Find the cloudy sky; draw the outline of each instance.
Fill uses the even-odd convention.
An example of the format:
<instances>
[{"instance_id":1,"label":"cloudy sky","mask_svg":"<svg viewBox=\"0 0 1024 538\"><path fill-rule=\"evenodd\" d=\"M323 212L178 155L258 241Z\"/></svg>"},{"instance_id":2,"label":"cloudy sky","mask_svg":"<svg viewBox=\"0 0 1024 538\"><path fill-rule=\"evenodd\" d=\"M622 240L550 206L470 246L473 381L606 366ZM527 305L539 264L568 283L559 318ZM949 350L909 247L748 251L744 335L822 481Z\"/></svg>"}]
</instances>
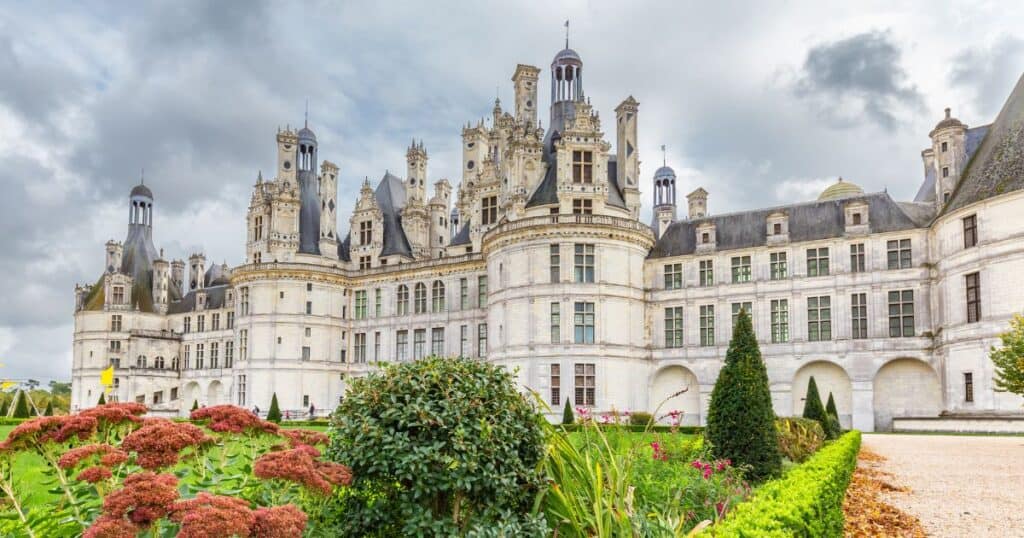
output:
<instances>
[{"instance_id":1,"label":"cloudy sky","mask_svg":"<svg viewBox=\"0 0 1024 538\"><path fill-rule=\"evenodd\" d=\"M458 182L460 126L489 114L496 94L511 105L511 75L518 62L545 68L564 43L563 20L571 19L571 45L584 59L586 91L610 127L614 106L631 93L639 101L642 172L647 179L661 162L661 144L681 179L680 196L701 185L710 192L710 211L719 212L811 199L838 175L874 191L886 189L898 199L912 199L922 177L919 152L946 105L969 126L990 122L1024 67L1024 4L972 0L968 2L900 2L788 3L574 2L222 2L93 3L5 2L0 8L0 335L0 377L70 378L74 284L94 281L103 269L103 242L125 237L127 193L142 171L155 194L155 243L174 258L202 248L211 260L238 264L244 255L244 214L257 170L274 170L276 127L301 123L305 99L310 102L310 123L320 141L320 156L341 165L341 230L347 229L348 211L364 176L377 180L387 168L404 173L404 151L411 137L423 138L430 156L429 175Z\"/></svg>"}]
</instances>

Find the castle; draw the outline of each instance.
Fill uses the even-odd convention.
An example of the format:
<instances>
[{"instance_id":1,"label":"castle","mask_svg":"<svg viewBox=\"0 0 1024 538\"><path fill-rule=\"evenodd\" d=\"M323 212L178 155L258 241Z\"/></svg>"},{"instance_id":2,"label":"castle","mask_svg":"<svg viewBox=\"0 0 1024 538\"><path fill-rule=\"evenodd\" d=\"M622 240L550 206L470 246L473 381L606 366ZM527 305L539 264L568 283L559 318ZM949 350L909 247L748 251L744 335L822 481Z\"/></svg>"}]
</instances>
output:
<instances>
[{"instance_id":1,"label":"castle","mask_svg":"<svg viewBox=\"0 0 1024 538\"><path fill-rule=\"evenodd\" d=\"M376 368L379 362L415 360L431 354L473 357L514 368L522 387L537 391L556 414L567 400L582 408L650 411L674 393L660 410L681 409L686 424L701 424L739 311L750 311L767 366L777 414L799 414L810 375L824 395L833 393L843 425L867 431L889 429L894 417L1019 411L1021 398L994 391L988 350L1024 302L1024 78L1018 83L993 124L969 127L947 113L928 135L923 182L914 201L895 201L886 192L866 193L851 181L839 180L813 201L717 215L704 188L688 194L685 208L678 208L674 170L664 165L653 173L653 222L640 221L639 102L628 96L614 110L614 147L584 91L582 58L567 46L550 63L550 116L542 127L537 107L541 68L518 64L512 76L515 100L510 112L496 99L490 119L462 127L462 176L456 191L447 179L431 180L426 146L414 140L408 149L405 178L386 172L375 186L364 180L345 233L337 228L339 165L320 160L317 139L310 127L277 132L277 169L272 177L257 176L247 215L246 261L237 267L209 264L203 253L170 262L153 246L154 194L146 184L131 189L127 239L106 244L106 269L93 284L75 288L72 407L94 406L101 395L100 371L114 365L113 399L144 402L155 414L182 415L196 405L228 403L267 410L273 394L288 413L305 413L311 405L327 413L344 395L347 382Z\"/></svg>"}]
</instances>

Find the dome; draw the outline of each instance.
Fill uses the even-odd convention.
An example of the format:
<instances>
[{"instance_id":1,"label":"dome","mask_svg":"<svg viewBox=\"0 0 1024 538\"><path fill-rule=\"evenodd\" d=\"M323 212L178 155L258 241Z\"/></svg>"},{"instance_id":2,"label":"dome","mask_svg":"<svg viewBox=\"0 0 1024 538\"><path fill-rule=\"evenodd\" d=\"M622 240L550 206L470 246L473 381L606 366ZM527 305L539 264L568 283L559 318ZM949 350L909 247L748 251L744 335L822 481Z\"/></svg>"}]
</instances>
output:
<instances>
[{"instance_id":1,"label":"dome","mask_svg":"<svg viewBox=\"0 0 1024 538\"><path fill-rule=\"evenodd\" d=\"M300 141L305 140L316 141L316 137L314 132L306 126L298 131L297 136Z\"/></svg>"},{"instance_id":2,"label":"dome","mask_svg":"<svg viewBox=\"0 0 1024 538\"><path fill-rule=\"evenodd\" d=\"M933 133L938 130L953 127L966 128L966 125L956 118L951 117L951 109L946 107L945 112L945 117L939 122L937 124L933 130Z\"/></svg>"},{"instance_id":3,"label":"dome","mask_svg":"<svg viewBox=\"0 0 1024 538\"><path fill-rule=\"evenodd\" d=\"M662 166L655 171L654 178L655 180L666 179L677 179L673 169L667 166Z\"/></svg>"},{"instance_id":4,"label":"dome","mask_svg":"<svg viewBox=\"0 0 1024 538\"><path fill-rule=\"evenodd\" d=\"M552 63L554 64L565 63L575 63L581 66L582 61L577 52L569 48L565 48L556 54Z\"/></svg>"},{"instance_id":5,"label":"dome","mask_svg":"<svg viewBox=\"0 0 1024 538\"><path fill-rule=\"evenodd\" d=\"M818 197L818 201L834 200L854 196L864 195L864 191L861 187L853 183L844 180L840 177L836 182L825 189Z\"/></svg>"},{"instance_id":6,"label":"dome","mask_svg":"<svg viewBox=\"0 0 1024 538\"><path fill-rule=\"evenodd\" d=\"M130 193L130 197L140 196L144 196L152 199L153 195L150 189L145 185L141 183L132 189Z\"/></svg>"}]
</instances>

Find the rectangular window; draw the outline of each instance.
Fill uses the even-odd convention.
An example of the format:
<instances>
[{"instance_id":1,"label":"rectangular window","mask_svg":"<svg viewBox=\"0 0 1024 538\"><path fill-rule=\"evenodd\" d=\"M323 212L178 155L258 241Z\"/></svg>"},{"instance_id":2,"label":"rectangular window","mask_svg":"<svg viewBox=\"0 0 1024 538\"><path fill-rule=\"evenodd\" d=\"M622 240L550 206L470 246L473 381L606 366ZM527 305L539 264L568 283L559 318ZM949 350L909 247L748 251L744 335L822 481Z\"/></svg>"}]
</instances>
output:
<instances>
[{"instance_id":1,"label":"rectangular window","mask_svg":"<svg viewBox=\"0 0 1024 538\"><path fill-rule=\"evenodd\" d=\"M706 287L714 285L713 260L701 260L699 263L699 286Z\"/></svg>"},{"instance_id":2,"label":"rectangular window","mask_svg":"<svg viewBox=\"0 0 1024 538\"><path fill-rule=\"evenodd\" d=\"M469 345L469 325L460 325L460 349L459 353L460 357L465 358L470 357L471 353Z\"/></svg>"},{"instance_id":3,"label":"rectangular window","mask_svg":"<svg viewBox=\"0 0 1024 538\"><path fill-rule=\"evenodd\" d=\"M152 399L152 403L155 404L159 404L163 403L163 391L161 391L153 393Z\"/></svg>"},{"instance_id":4,"label":"rectangular window","mask_svg":"<svg viewBox=\"0 0 1024 538\"><path fill-rule=\"evenodd\" d=\"M122 304L125 302L124 291L124 286L113 286L112 301L113 304Z\"/></svg>"},{"instance_id":5,"label":"rectangular window","mask_svg":"<svg viewBox=\"0 0 1024 538\"><path fill-rule=\"evenodd\" d=\"M945 141L941 143L941 152L947 152L948 150L948 142L945 142Z\"/></svg>"},{"instance_id":6,"label":"rectangular window","mask_svg":"<svg viewBox=\"0 0 1024 538\"><path fill-rule=\"evenodd\" d=\"M380 361L381 339L381 334L379 331L374 333L374 346L373 357L374 361Z\"/></svg>"},{"instance_id":7,"label":"rectangular window","mask_svg":"<svg viewBox=\"0 0 1024 538\"><path fill-rule=\"evenodd\" d=\"M556 302L552 302L550 305L550 340L552 344L556 344L560 343L561 322L560 319L560 303Z\"/></svg>"},{"instance_id":8,"label":"rectangular window","mask_svg":"<svg viewBox=\"0 0 1024 538\"><path fill-rule=\"evenodd\" d=\"M824 341L831 340L831 298L828 296L819 296L817 297L808 297L807 301L808 311L807 317L808 321L808 341Z\"/></svg>"},{"instance_id":9,"label":"rectangular window","mask_svg":"<svg viewBox=\"0 0 1024 538\"><path fill-rule=\"evenodd\" d=\"M248 338L248 332L245 328L239 331L239 359L243 361L247 360Z\"/></svg>"},{"instance_id":10,"label":"rectangular window","mask_svg":"<svg viewBox=\"0 0 1024 538\"><path fill-rule=\"evenodd\" d=\"M259 242L262 238L263 234L263 216L256 216L254 220L254 240Z\"/></svg>"},{"instance_id":11,"label":"rectangular window","mask_svg":"<svg viewBox=\"0 0 1024 538\"><path fill-rule=\"evenodd\" d=\"M590 215L593 213L592 200L588 199L573 199L573 214L580 215Z\"/></svg>"},{"instance_id":12,"label":"rectangular window","mask_svg":"<svg viewBox=\"0 0 1024 538\"><path fill-rule=\"evenodd\" d=\"M664 265L664 285L665 289L682 289L682 263L677 263L675 264L670 264Z\"/></svg>"},{"instance_id":13,"label":"rectangular window","mask_svg":"<svg viewBox=\"0 0 1024 538\"><path fill-rule=\"evenodd\" d=\"M942 167L941 171L942 175L943 178L947 178L949 175L949 168L947 167Z\"/></svg>"},{"instance_id":14,"label":"rectangular window","mask_svg":"<svg viewBox=\"0 0 1024 538\"><path fill-rule=\"evenodd\" d=\"M829 274L829 248L823 247L821 248L812 248L807 250L807 276L811 277L818 276L825 276Z\"/></svg>"},{"instance_id":15,"label":"rectangular window","mask_svg":"<svg viewBox=\"0 0 1024 538\"><path fill-rule=\"evenodd\" d=\"M354 363L366 363L366 333L354 333Z\"/></svg>"},{"instance_id":16,"label":"rectangular window","mask_svg":"<svg viewBox=\"0 0 1024 538\"><path fill-rule=\"evenodd\" d=\"M594 259L595 261L594 251L595 247L591 244L575 244L574 269L575 282L580 283L594 283Z\"/></svg>"},{"instance_id":17,"label":"rectangular window","mask_svg":"<svg viewBox=\"0 0 1024 538\"><path fill-rule=\"evenodd\" d=\"M426 351L426 329L414 329L413 354L414 359L420 359L424 358Z\"/></svg>"},{"instance_id":18,"label":"rectangular window","mask_svg":"<svg viewBox=\"0 0 1024 538\"><path fill-rule=\"evenodd\" d=\"M752 302L740 302L738 303L732 303L731 307L732 313L732 327L735 328L737 322L739 314L741 310L745 310L749 317L753 318L752 309Z\"/></svg>"},{"instance_id":19,"label":"rectangular window","mask_svg":"<svg viewBox=\"0 0 1024 538\"><path fill-rule=\"evenodd\" d=\"M242 287L240 290L240 315L245 316L249 315L249 287Z\"/></svg>"},{"instance_id":20,"label":"rectangular window","mask_svg":"<svg viewBox=\"0 0 1024 538\"><path fill-rule=\"evenodd\" d=\"M237 405L244 407L247 405L246 394L246 375L238 375L237 378Z\"/></svg>"},{"instance_id":21,"label":"rectangular window","mask_svg":"<svg viewBox=\"0 0 1024 538\"><path fill-rule=\"evenodd\" d=\"M481 224L486 225L492 225L497 223L497 196L489 196L481 198Z\"/></svg>"},{"instance_id":22,"label":"rectangular window","mask_svg":"<svg viewBox=\"0 0 1024 538\"><path fill-rule=\"evenodd\" d=\"M978 238L977 235L977 219L975 214L962 218L963 223L964 241L964 248L970 248L976 246Z\"/></svg>"},{"instance_id":23,"label":"rectangular window","mask_svg":"<svg viewBox=\"0 0 1024 538\"><path fill-rule=\"evenodd\" d=\"M964 386L965 402L972 403L974 400L973 373L969 372L964 372Z\"/></svg>"},{"instance_id":24,"label":"rectangular window","mask_svg":"<svg viewBox=\"0 0 1024 538\"><path fill-rule=\"evenodd\" d=\"M595 310L594 303L590 302L576 302L574 306L574 342L577 344L593 344L595 340Z\"/></svg>"},{"instance_id":25,"label":"rectangular window","mask_svg":"<svg viewBox=\"0 0 1024 538\"><path fill-rule=\"evenodd\" d=\"M235 313L231 311L230 311L226 313L226 328L229 329L233 329L234 327Z\"/></svg>"},{"instance_id":26,"label":"rectangular window","mask_svg":"<svg viewBox=\"0 0 1024 538\"><path fill-rule=\"evenodd\" d=\"M866 293L854 293L851 297L851 337L854 339L864 339L868 338L867 305Z\"/></svg>"},{"instance_id":27,"label":"rectangular window","mask_svg":"<svg viewBox=\"0 0 1024 538\"><path fill-rule=\"evenodd\" d=\"M911 243L911 239L903 239L899 240L893 240L887 241L887 251L888 269L895 269L908 268L912 266Z\"/></svg>"},{"instance_id":28,"label":"rectangular window","mask_svg":"<svg viewBox=\"0 0 1024 538\"><path fill-rule=\"evenodd\" d=\"M189 316L185 316L183 322L183 332L186 333L190 333L191 331L191 317Z\"/></svg>"},{"instance_id":29,"label":"rectangular window","mask_svg":"<svg viewBox=\"0 0 1024 538\"><path fill-rule=\"evenodd\" d=\"M311 301L307 301L306 304L306 309L305 307L306 314L312 314L312 303Z\"/></svg>"},{"instance_id":30,"label":"rectangular window","mask_svg":"<svg viewBox=\"0 0 1024 538\"><path fill-rule=\"evenodd\" d=\"M771 280L780 280L788 278L788 271L787 252L775 252L770 254L770 276Z\"/></svg>"},{"instance_id":31,"label":"rectangular window","mask_svg":"<svg viewBox=\"0 0 1024 538\"><path fill-rule=\"evenodd\" d=\"M487 280L487 276L478 276L478 308L485 308L487 305L488 285Z\"/></svg>"},{"instance_id":32,"label":"rectangular window","mask_svg":"<svg viewBox=\"0 0 1024 538\"><path fill-rule=\"evenodd\" d=\"M478 357L483 358L487 357L488 341L488 329L486 323L478 324L478 334L477 336L478 342L477 346L478 350Z\"/></svg>"},{"instance_id":33,"label":"rectangular window","mask_svg":"<svg viewBox=\"0 0 1024 538\"><path fill-rule=\"evenodd\" d=\"M446 292L445 285L439 280L432 283L431 298L431 312L436 313L442 312L446 309L445 302L446 304L445 298Z\"/></svg>"},{"instance_id":34,"label":"rectangular window","mask_svg":"<svg viewBox=\"0 0 1024 538\"><path fill-rule=\"evenodd\" d=\"M367 294L366 290L357 290L355 293L355 319L367 319Z\"/></svg>"},{"instance_id":35,"label":"rectangular window","mask_svg":"<svg viewBox=\"0 0 1024 538\"><path fill-rule=\"evenodd\" d=\"M209 367L214 369L219 367L219 342L210 342L210 357Z\"/></svg>"},{"instance_id":36,"label":"rectangular window","mask_svg":"<svg viewBox=\"0 0 1024 538\"><path fill-rule=\"evenodd\" d=\"M361 256L358 258L359 266L360 270L370 269L372 266L372 256Z\"/></svg>"},{"instance_id":37,"label":"rectangular window","mask_svg":"<svg viewBox=\"0 0 1024 538\"><path fill-rule=\"evenodd\" d=\"M460 307L463 311L469 308L469 297L468 278L460 278Z\"/></svg>"},{"instance_id":38,"label":"rectangular window","mask_svg":"<svg viewBox=\"0 0 1024 538\"><path fill-rule=\"evenodd\" d=\"M364 246L369 245L372 240L372 221L364 221L359 223L359 245Z\"/></svg>"},{"instance_id":39,"label":"rectangular window","mask_svg":"<svg viewBox=\"0 0 1024 538\"><path fill-rule=\"evenodd\" d=\"M220 313L212 313L211 316L211 331L215 331L220 329Z\"/></svg>"},{"instance_id":40,"label":"rectangular window","mask_svg":"<svg viewBox=\"0 0 1024 538\"><path fill-rule=\"evenodd\" d=\"M201 343L196 345L195 364L196 369L204 369L204 349L205 345Z\"/></svg>"},{"instance_id":41,"label":"rectangular window","mask_svg":"<svg viewBox=\"0 0 1024 538\"><path fill-rule=\"evenodd\" d=\"M382 308L382 290L379 288L375 288L375 305L374 316L379 317L383 315Z\"/></svg>"},{"instance_id":42,"label":"rectangular window","mask_svg":"<svg viewBox=\"0 0 1024 538\"><path fill-rule=\"evenodd\" d=\"M749 282L751 279L751 256L737 256L731 258L731 274L733 283L740 283Z\"/></svg>"},{"instance_id":43,"label":"rectangular window","mask_svg":"<svg viewBox=\"0 0 1024 538\"><path fill-rule=\"evenodd\" d=\"M714 305L701 305L699 308L699 320L700 346L715 346L715 338L714 327L715 323L714 309Z\"/></svg>"},{"instance_id":44,"label":"rectangular window","mask_svg":"<svg viewBox=\"0 0 1024 538\"><path fill-rule=\"evenodd\" d=\"M555 406L560 405L561 386L560 366L559 364L550 364L550 405Z\"/></svg>"},{"instance_id":45,"label":"rectangular window","mask_svg":"<svg viewBox=\"0 0 1024 538\"><path fill-rule=\"evenodd\" d=\"M111 315L111 332L122 332L122 315Z\"/></svg>"},{"instance_id":46,"label":"rectangular window","mask_svg":"<svg viewBox=\"0 0 1024 538\"><path fill-rule=\"evenodd\" d=\"M981 316L980 299L980 274L977 272L965 275L966 299L967 322L972 323L980 321Z\"/></svg>"},{"instance_id":47,"label":"rectangular window","mask_svg":"<svg viewBox=\"0 0 1024 538\"><path fill-rule=\"evenodd\" d=\"M311 348L308 346L303 346L301 352L301 359L304 361L309 361L311 358Z\"/></svg>"},{"instance_id":48,"label":"rectangular window","mask_svg":"<svg viewBox=\"0 0 1024 538\"><path fill-rule=\"evenodd\" d=\"M784 343L789 341L789 330L788 299L771 300L771 330L773 343Z\"/></svg>"},{"instance_id":49,"label":"rectangular window","mask_svg":"<svg viewBox=\"0 0 1024 538\"><path fill-rule=\"evenodd\" d=\"M174 387L170 389L170 401L174 401L178 399L178 387Z\"/></svg>"},{"instance_id":50,"label":"rectangular window","mask_svg":"<svg viewBox=\"0 0 1024 538\"><path fill-rule=\"evenodd\" d=\"M889 323L890 337L911 337L915 335L914 324L914 295L913 290L888 291Z\"/></svg>"},{"instance_id":51,"label":"rectangular window","mask_svg":"<svg viewBox=\"0 0 1024 538\"><path fill-rule=\"evenodd\" d=\"M233 359L234 341L229 340L224 343L225 352L224 355L225 360L224 365L225 368L233 368Z\"/></svg>"},{"instance_id":52,"label":"rectangular window","mask_svg":"<svg viewBox=\"0 0 1024 538\"><path fill-rule=\"evenodd\" d=\"M664 309L665 319L665 348L678 348L683 346L683 307L670 307Z\"/></svg>"},{"instance_id":53,"label":"rectangular window","mask_svg":"<svg viewBox=\"0 0 1024 538\"><path fill-rule=\"evenodd\" d=\"M401 330L396 332L396 353L398 361L404 361L408 360L408 330Z\"/></svg>"},{"instance_id":54,"label":"rectangular window","mask_svg":"<svg viewBox=\"0 0 1024 538\"><path fill-rule=\"evenodd\" d=\"M120 352L121 350L121 342L116 340L111 340L109 344L110 344L109 348L111 352Z\"/></svg>"},{"instance_id":55,"label":"rectangular window","mask_svg":"<svg viewBox=\"0 0 1024 538\"><path fill-rule=\"evenodd\" d=\"M560 282L560 244L551 244L549 248L550 278L550 282L555 283Z\"/></svg>"},{"instance_id":56,"label":"rectangular window","mask_svg":"<svg viewBox=\"0 0 1024 538\"><path fill-rule=\"evenodd\" d=\"M431 335L431 354L438 357L444 356L444 328L432 328Z\"/></svg>"},{"instance_id":57,"label":"rectangular window","mask_svg":"<svg viewBox=\"0 0 1024 538\"><path fill-rule=\"evenodd\" d=\"M197 318L197 332L204 332L205 330L205 315L198 315Z\"/></svg>"},{"instance_id":58,"label":"rectangular window","mask_svg":"<svg viewBox=\"0 0 1024 538\"><path fill-rule=\"evenodd\" d=\"M865 245L861 243L850 244L850 260L851 272L857 273L861 273L865 272Z\"/></svg>"},{"instance_id":59,"label":"rectangular window","mask_svg":"<svg viewBox=\"0 0 1024 538\"><path fill-rule=\"evenodd\" d=\"M403 284L398 286L396 296L396 309L397 315L407 315L409 312L409 296L408 287Z\"/></svg>"},{"instance_id":60,"label":"rectangular window","mask_svg":"<svg viewBox=\"0 0 1024 538\"><path fill-rule=\"evenodd\" d=\"M427 293L425 284L421 283L416 283L414 290L414 312L417 314L426 313L427 309L427 299L426 295Z\"/></svg>"},{"instance_id":61,"label":"rectangular window","mask_svg":"<svg viewBox=\"0 0 1024 538\"><path fill-rule=\"evenodd\" d=\"M573 183L593 183L593 152L576 150L572 154Z\"/></svg>"},{"instance_id":62,"label":"rectangular window","mask_svg":"<svg viewBox=\"0 0 1024 538\"><path fill-rule=\"evenodd\" d=\"M186 370L190 368L190 346L185 344L184 349L184 369L187 369Z\"/></svg>"},{"instance_id":63,"label":"rectangular window","mask_svg":"<svg viewBox=\"0 0 1024 538\"><path fill-rule=\"evenodd\" d=\"M575 385L575 404L581 406L595 406L595 390L596 384L595 365L592 363L574 363Z\"/></svg>"}]
</instances>

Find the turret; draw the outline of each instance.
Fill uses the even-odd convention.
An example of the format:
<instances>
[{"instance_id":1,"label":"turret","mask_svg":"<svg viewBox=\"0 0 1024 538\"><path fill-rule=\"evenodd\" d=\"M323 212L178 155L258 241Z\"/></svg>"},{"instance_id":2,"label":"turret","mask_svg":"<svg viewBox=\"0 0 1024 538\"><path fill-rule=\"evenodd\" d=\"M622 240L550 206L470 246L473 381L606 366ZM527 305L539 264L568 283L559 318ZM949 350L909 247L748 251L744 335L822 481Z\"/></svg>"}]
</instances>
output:
<instances>
[{"instance_id":1,"label":"turret","mask_svg":"<svg viewBox=\"0 0 1024 538\"><path fill-rule=\"evenodd\" d=\"M518 122L531 126L537 126L537 84L540 68L528 65L518 64L512 78L515 94L515 117Z\"/></svg>"},{"instance_id":2,"label":"turret","mask_svg":"<svg viewBox=\"0 0 1024 538\"><path fill-rule=\"evenodd\" d=\"M430 201L429 209L430 215L429 238L431 257L434 258L442 256L445 248L448 244L450 235L448 210L451 193L451 187L446 178L435 183L434 197Z\"/></svg>"},{"instance_id":3,"label":"turret","mask_svg":"<svg viewBox=\"0 0 1024 538\"><path fill-rule=\"evenodd\" d=\"M321 205L316 167L318 162L317 151L318 146L316 136L307 124L297 133L298 145L298 180L300 188L299 241L299 253L320 255Z\"/></svg>"},{"instance_id":4,"label":"turret","mask_svg":"<svg viewBox=\"0 0 1024 538\"><path fill-rule=\"evenodd\" d=\"M170 278L170 264L164 258L161 250L160 256L152 262L153 269L152 282L152 295L155 309L161 314L166 313L169 302Z\"/></svg>"},{"instance_id":5,"label":"turret","mask_svg":"<svg viewBox=\"0 0 1024 538\"><path fill-rule=\"evenodd\" d=\"M184 273L185 263L181 260L173 260L170 265L171 269L170 275L171 285L177 289L180 295L184 295L186 291L184 288Z\"/></svg>"},{"instance_id":6,"label":"turret","mask_svg":"<svg viewBox=\"0 0 1024 538\"><path fill-rule=\"evenodd\" d=\"M418 144L414 139L407 151L407 188L410 200L421 203L426 203L427 162L428 158L422 140Z\"/></svg>"},{"instance_id":7,"label":"turret","mask_svg":"<svg viewBox=\"0 0 1024 538\"><path fill-rule=\"evenodd\" d=\"M708 214L707 207L707 202L708 192L702 188L699 187L688 195L687 194L688 206L688 218L691 220L704 217Z\"/></svg>"},{"instance_id":8,"label":"turret","mask_svg":"<svg viewBox=\"0 0 1024 538\"><path fill-rule=\"evenodd\" d=\"M676 219L676 176L673 169L665 165L656 171L654 177L654 215L652 227L656 237L660 237Z\"/></svg>"},{"instance_id":9,"label":"turret","mask_svg":"<svg viewBox=\"0 0 1024 538\"><path fill-rule=\"evenodd\" d=\"M189 290L198 290L203 289L204 285L205 271L205 255L201 253L193 253L189 258Z\"/></svg>"},{"instance_id":10,"label":"turret","mask_svg":"<svg viewBox=\"0 0 1024 538\"><path fill-rule=\"evenodd\" d=\"M337 220L336 209L338 166L328 161L324 161L321 167L320 180L320 193L319 191L321 213L320 218L320 251L324 256L336 259L338 255L337 242Z\"/></svg>"},{"instance_id":11,"label":"turret","mask_svg":"<svg viewBox=\"0 0 1024 538\"><path fill-rule=\"evenodd\" d=\"M967 161L966 148L966 136L967 126L952 116L950 108L946 108L944 117L929 134L932 144L930 155L923 155L926 166L931 164L935 179L935 198L937 206L941 207L946 203L958 184L960 176Z\"/></svg>"},{"instance_id":12,"label":"turret","mask_svg":"<svg viewBox=\"0 0 1024 538\"><path fill-rule=\"evenodd\" d=\"M153 196L150 189L140 182L140 184L134 187L130 193L130 204L129 225L143 227L147 229L151 228L152 224Z\"/></svg>"},{"instance_id":13,"label":"turret","mask_svg":"<svg viewBox=\"0 0 1024 538\"><path fill-rule=\"evenodd\" d=\"M123 244L110 239L105 246L106 257L105 272L110 273L115 273L120 271L122 266L123 252Z\"/></svg>"}]
</instances>

